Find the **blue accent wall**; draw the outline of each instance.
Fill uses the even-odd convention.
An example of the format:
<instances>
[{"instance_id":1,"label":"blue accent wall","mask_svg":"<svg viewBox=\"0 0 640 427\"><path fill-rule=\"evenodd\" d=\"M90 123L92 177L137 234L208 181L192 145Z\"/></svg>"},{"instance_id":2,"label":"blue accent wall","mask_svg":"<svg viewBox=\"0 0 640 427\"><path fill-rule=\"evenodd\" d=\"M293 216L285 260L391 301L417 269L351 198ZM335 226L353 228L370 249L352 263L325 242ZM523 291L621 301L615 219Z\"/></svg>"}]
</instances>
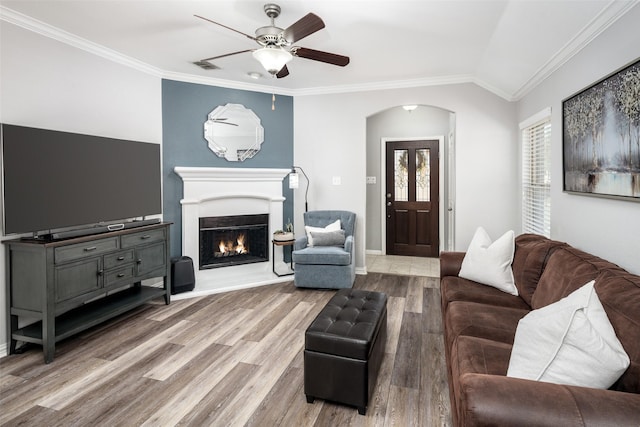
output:
<instances>
[{"instance_id":1,"label":"blue accent wall","mask_svg":"<svg viewBox=\"0 0 640 427\"><path fill-rule=\"evenodd\" d=\"M196 167L261 168L290 168L293 163L293 97L276 95L276 110L271 110L271 94L224 88L162 79L163 169L163 220L175 223L171 228L171 257L180 256L182 251L181 231L182 225L180 201L183 197L183 184L181 179L174 171L175 166ZM228 103L241 104L250 109L260 118L264 131L264 141L259 152L253 157L242 162L230 162L217 156L209 149L203 133L203 126L209 113L217 107ZM283 194L286 199L283 208L283 224L289 218L293 218L293 192L288 187L288 179L283 181Z\"/></svg>"}]
</instances>

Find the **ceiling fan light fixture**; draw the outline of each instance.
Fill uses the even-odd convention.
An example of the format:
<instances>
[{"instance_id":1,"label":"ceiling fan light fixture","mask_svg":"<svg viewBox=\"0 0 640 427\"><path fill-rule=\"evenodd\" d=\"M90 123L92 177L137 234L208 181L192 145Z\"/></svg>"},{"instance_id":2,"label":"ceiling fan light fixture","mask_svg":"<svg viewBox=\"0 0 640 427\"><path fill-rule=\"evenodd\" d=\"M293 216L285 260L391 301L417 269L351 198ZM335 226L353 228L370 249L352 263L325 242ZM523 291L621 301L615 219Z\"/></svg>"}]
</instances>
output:
<instances>
[{"instance_id":1,"label":"ceiling fan light fixture","mask_svg":"<svg viewBox=\"0 0 640 427\"><path fill-rule=\"evenodd\" d=\"M279 47L265 47L253 51L252 55L263 67L266 71L273 75L277 74L293 57L291 53Z\"/></svg>"}]
</instances>

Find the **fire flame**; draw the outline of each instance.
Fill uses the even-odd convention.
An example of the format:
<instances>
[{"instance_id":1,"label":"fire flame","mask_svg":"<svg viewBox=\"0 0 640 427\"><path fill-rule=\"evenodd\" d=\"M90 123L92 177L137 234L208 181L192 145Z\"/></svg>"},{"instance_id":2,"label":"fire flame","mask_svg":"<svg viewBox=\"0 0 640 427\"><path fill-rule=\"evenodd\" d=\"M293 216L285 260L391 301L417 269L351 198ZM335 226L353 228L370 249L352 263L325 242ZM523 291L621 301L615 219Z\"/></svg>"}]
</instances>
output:
<instances>
[{"instance_id":1,"label":"fire flame","mask_svg":"<svg viewBox=\"0 0 640 427\"><path fill-rule=\"evenodd\" d=\"M244 244L245 242L245 234L239 234L237 238L235 243L231 241L220 241L218 247L220 253L224 254L229 253L244 254L248 253L248 251Z\"/></svg>"},{"instance_id":2,"label":"fire flame","mask_svg":"<svg viewBox=\"0 0 640 427\"><path fill-rule=\"evenodd\" d=\"M236 253L242 254L247 252L246 251L244 245L245 234L240 234L237 239L237 244L235 249Z\"/></svg>"}]
</instances>

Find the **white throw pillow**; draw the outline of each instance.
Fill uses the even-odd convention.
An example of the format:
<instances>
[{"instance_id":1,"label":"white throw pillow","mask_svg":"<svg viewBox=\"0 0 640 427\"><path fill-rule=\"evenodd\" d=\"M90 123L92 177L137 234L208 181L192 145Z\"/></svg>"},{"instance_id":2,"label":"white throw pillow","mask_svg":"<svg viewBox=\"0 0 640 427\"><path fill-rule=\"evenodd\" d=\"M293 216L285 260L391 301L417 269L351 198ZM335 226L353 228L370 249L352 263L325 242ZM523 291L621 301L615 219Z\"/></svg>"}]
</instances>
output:
<instances>
[{"instance_id":1,"label":"white throw pillow","mask_svg":"<svg viewBox=\"0 0 640 427\"><path fill-rule=\"evenodd\" d=\"M594 280L557 302L531 312L521 319L517 328L508 369L506 376L562 384L606 389L613 385L629 366L630 360L618 339L594 288Z\"/></svg>"},{"instance_id":2,"label":"white throw pillow","mask_svg":"<svg viewBox=\"0 0 640 427\"><path fill-rule=\"evenodd\" d=\"M515 236L513 231L508 231L493 243L483 227L478 227L473 237L463 260L459 276L460 277L493 287L513 295L518 295L511 266L513 259L515 244Z\"/></svg>"},{"instance_id":3,"label":"white throw pillow","mask_svg":"<svg viewBox=\"0 0 640 427\"><path fill-rule=\"evenodd\" d=\"M319 227L305 226L305 230L307 235L308 242L308 246L314 246L313 242L313 238L311 234L312 231L316 233L331 232L341 230L341 223L339 219L334 222L330 224L325 227Z\"/></svg>"}]
</instances>

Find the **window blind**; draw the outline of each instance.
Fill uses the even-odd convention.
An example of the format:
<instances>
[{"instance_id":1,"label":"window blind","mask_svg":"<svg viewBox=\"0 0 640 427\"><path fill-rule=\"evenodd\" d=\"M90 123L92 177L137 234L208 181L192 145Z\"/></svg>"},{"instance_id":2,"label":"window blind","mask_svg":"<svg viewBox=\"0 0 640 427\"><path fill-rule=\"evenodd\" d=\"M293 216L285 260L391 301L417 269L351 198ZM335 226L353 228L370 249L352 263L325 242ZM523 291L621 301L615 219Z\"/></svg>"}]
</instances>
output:
<instances>
[{"instance_id":1,"label":"window blind","mask_svg":"<svg viewBox=\"0 0 640 427\"><path fill-rule=\"evenodd\" d=\"M551 123L549 114L537 122L522 128L522 228L524 233L534 233L550 237L550 213L551 209L550 196L550 157Z\"/></svg>"}]
</instances>

